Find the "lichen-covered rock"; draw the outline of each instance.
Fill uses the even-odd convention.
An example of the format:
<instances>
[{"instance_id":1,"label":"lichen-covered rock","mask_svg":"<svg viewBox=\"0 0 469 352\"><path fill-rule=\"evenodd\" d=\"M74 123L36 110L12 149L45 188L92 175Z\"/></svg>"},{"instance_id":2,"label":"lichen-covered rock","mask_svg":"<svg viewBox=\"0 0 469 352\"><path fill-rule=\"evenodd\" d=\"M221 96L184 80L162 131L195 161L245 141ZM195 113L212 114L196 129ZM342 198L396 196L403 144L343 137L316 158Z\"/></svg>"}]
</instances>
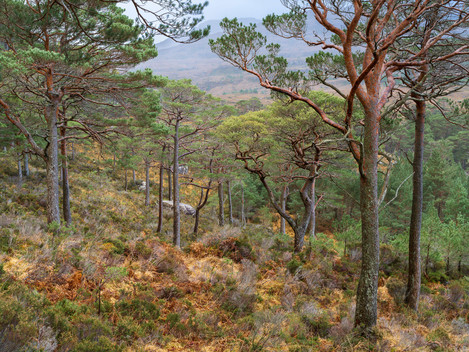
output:
<instances>
[{"instance_id":1,"label":"lichen-covered rock","mask_svg":"<svg viewBox=\"0 0 469 352\"><path fill-rule=\"evenodd\" d=\"M180 203L179 206L181 212L187 215L194 216L195 216L196 210L191 205L183 203ZM163 207L169 209L173 210L173 202L171 201L163 200Z\"/></svg>"}]
</instances>

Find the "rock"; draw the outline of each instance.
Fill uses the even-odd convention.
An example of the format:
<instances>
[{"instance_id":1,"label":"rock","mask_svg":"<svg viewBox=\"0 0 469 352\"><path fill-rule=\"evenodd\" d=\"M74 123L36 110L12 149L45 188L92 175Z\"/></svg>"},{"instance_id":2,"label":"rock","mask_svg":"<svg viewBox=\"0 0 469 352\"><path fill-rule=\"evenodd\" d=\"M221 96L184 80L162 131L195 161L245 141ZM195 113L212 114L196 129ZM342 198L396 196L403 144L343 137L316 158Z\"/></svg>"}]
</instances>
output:
<instances>
[{"instance_id":1,"label":"rock","mask_svg":"<svg viewBox=\"0 0 469 352\"><path fill-rule=\"evenodd\" d=\"M179 206L181 212L187 215L194 216L195 216L196 210L191 205L183 203L180 203ZM173 201L163 200L163 207L169 209L173 209Z\"/></svg>"}]
</instances>

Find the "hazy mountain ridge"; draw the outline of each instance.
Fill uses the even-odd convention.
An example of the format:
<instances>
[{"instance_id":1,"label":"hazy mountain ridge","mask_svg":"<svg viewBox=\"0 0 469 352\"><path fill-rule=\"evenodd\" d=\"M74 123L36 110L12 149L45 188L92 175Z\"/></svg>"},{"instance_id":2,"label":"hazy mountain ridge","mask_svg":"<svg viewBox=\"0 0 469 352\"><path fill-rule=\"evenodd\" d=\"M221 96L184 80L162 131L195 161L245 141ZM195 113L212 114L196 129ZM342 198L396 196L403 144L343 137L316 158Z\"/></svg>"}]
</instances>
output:
<instances>
[{"instance_id":1,"label":"hazy mountain ridge","mask_svg":"<svg viewBox=\"0 0 469 352\"><path fill-rule=\"evenodd\" d=\"M209 39L216 39L223 34L218 20L204 22L201 26L211 25L211 32L209 36L193 44L182 44L176 43L169 39L157 44L159 56L140 65L137 68L151 68L155 73L174 79L188 78L201 88L215 95L228 100L238 100L246 94L256 95L261 99L268 99L270 93L259 86L257 79L225 62L219 58L216 54L212 53L208 44ZM267 31L260 20L253 18L244 18L239 20L245 24L255 23L259 31L267 37L268 43L272 42L279 43L281 47L280 55L284 55L293 66L303 62L306 58L319 50L316 48L312 48L296 40L279 38Z\"/></svg>"}]
</instances>

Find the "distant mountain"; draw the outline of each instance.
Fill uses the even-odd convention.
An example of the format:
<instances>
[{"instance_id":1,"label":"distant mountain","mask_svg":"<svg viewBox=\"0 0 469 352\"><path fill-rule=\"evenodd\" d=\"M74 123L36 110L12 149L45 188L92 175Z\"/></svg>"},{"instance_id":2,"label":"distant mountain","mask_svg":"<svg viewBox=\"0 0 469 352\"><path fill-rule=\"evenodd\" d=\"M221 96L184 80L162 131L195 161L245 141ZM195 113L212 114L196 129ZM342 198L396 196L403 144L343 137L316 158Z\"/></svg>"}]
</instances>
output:
<instances>
[{"instance_id":1,"label":"distant mountain","mask_svg":"<svg viewBox=\"0 0 469 352\"><path fill-rule=\"evenodd\" d=\"M209 36L193 44L179 44L169 39L157 44L159 56L142 64L137 68L151 68L155 74L166 76L172 79L178 79L189 78L202 89L230 101L256 96L263 100L269 99L269 92L261 87L256 79L220 59L216 54L212 53L207 40L219 38L223 33L219 25L219 21L205 21L202 26L211 25L211 32ZM301 42L293 39L287 40L273 35L265 29L260 20L253 18L244 18L239 20L244 23L255 23L258 30L268 38L268 42L275 42L281 45L281 55L285 56L293 67L303 65L305 58L317 52L318 48L312 48Z\"/></svg>"}]
</instances>

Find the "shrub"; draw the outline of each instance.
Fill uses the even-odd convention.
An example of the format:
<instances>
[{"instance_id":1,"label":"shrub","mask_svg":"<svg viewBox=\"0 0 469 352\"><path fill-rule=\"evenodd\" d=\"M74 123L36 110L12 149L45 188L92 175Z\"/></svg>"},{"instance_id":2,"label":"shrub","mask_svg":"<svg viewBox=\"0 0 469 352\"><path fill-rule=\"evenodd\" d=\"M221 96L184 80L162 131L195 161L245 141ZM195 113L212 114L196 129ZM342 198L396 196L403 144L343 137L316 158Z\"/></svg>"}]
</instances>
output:
<instances>
[{"instance_id":1,"label":"shrub","mask_svg":"<svg viewBox=\"0 0 469 352\"><path fill-rule=\"evenodd\" d=\"M122 341L128 344L132 343L135 339L141 336L143 331L139 324L131 318L126 316L119 320L116 326L115 337L119 340L117 341Z\"/></svg>"},{"instance_id":2,"label":"shrub","mask_svg":"<svg viewBox=\"0 0 469 352\"><path fill-rule=\"evenodd\" d=\"M156 304L145 300L137 299L132 299L130 302L126 301L121 301L116 304L116 308L121 315L126 316L130 316L136 320L140 322L148 320L154 320L158 319L160 315L160 311Z\"/></svg>"},{"instance_id":3,"label":"shrub","mask_svg":"<svg viewBox=\"0 0 469 352\"><path fill-rule=\"evenodd\" d=\"M128 248L126 244L123 242L125 242L125 238L119 238L117 239L105 239L103 242L104 244L108 243L112 245L110 249L110 252L114 254L121 255L122 255L128 252Z\"/></svg>"},{"instance_id":4,"label":"shrub","mask_svg":"<svg viewBox=\"0 0 469 352\"><path fill-rule=\"evenodd\" d=\"M74 329L76 329L76 335L81 341L86 339L91 340L99 340L100 337L112 337L112 330L108 323L103 321L97 317L84 315L80 315L73 321L74 325Z\"/></svg>"},{"instance_id":5,"label":"shrub","mask_svg":"<svg viewBox=\"0 0 469 352\"><path fill-rule=\"evenodd\" d=\"M296 258L294 258L286 264L286 266L289 271L292 275L296 275L295 274L300 267L301 269L301 267L303 263Z\"/></svg>"},{"instance_id":6,"label":"shrub","mask_svg":"<svg viewBox=\"0 0 469 352\"><path fill-rule=\"evenodd\" d=\"M234 261L238 263L243 259L254 259L254 255L252 247L246 237L240 238L236 238L232 237L222 241L219 245L219 249L222 251L222 255L230 258Z\"/></svg>"},{"instance_id":7,"label":"shrub","mask_svg":"<svg viewBox=\"0 0 469 352\"><path fill-rule=\"evenodd\" d=\"M152 253L152 249L147 246L143 241L137 241L135 245L135 253L137 257L141 257L144 259L149 259Z\"/></svg>"},{"instance_id":8,"label":"shrub","mask_svg":"<svg viewBox=\"0 0 469 352\"><path fill-rule=\"evenodd\" d=\"M397 304L401 304L403 301L405 293L406 287L405 283L399 279L394 277L390 277L387 282L386 285L387 288L389 293L393 298L396 303Z\"/></svg>"},{"instance_id":9,"label":"shrub","mask_svg":"<svg viewBox=\"0 0 469 352\"><path fill-rule=\"evenodd\" d=\"M123 350L123 348L113 343L109 338L105 337L101 337L96 341L85 340L78 343L72 351L75 352L118 352Z\"/></svg>"}]
</instances>

